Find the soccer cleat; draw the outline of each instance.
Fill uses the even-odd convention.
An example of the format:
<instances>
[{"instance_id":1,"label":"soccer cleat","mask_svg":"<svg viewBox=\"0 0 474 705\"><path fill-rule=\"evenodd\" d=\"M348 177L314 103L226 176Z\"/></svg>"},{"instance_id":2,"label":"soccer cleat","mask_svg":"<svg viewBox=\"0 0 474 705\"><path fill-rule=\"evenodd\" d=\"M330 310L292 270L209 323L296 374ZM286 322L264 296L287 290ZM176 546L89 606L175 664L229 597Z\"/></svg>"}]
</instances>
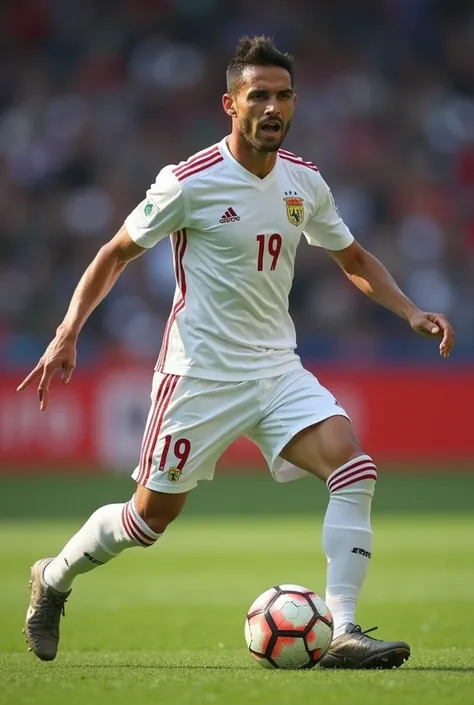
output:
<instances>
[{"instance_id":1,"label":"soccer cleat","mask_svg":"<svg viewBox=\"0 0 474 705\"><path fill-rule=\"evenodd\" d=\"M30 650L40 659L44 661L51 661L56 657L59 640L59 627L60 619L65 613L64 605L71 591L60 593L46 584L43 577L44 569L53 559L48 558L37 561L31 568L31 578L29 584L31 591L30 603L27 612L25 626L23 632Z\"/></svg>"},{"instance_id":2,"label":"soccer cleat","mask_svg":"<svg viewBox=\"0 0 474 705\"><path fill-rule=\"evenodd\" d=\"M363 632L359 625L348 624L345 633L334 639L328 651L319 663L320 668L347 669L389 669L399 667L410 657L410 648L408 644L402 641L394 642L383 641L367 636L368 633L379 627L375 627Z\"/></svg>"}]
</instances>

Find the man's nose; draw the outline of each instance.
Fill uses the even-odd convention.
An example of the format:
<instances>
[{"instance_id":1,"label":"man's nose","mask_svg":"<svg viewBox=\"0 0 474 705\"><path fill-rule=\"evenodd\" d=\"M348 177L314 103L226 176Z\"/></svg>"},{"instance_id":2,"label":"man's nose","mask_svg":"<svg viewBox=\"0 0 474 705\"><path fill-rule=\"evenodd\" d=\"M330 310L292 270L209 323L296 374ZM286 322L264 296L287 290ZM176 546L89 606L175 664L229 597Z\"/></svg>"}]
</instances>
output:
<instances>
[{"instance_id":1,"label":"man's nose","mask_svg":"<svg viewBox=\"0 0 474 705\"><path fill-rule=\"evenodd\" d=\"M277 96L273 97L270 97L267 102L267 104L265 110L265 115L280 115L281 113L279 103L276 97Z\"/></svg>"}]
</instances>

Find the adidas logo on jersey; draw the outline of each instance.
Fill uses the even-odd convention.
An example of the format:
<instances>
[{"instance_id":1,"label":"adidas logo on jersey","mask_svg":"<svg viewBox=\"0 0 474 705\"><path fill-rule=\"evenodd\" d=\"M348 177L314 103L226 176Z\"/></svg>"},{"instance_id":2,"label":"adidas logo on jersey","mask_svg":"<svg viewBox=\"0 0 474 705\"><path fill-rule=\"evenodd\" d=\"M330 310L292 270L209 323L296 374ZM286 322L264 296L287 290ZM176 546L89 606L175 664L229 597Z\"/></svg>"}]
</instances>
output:
<instances>
[{"instance_id":1,"label":"adidas logo on jersey","mask_svg":"<svg viewBox=\"0 0 474 705\"><path fill-rule=\"evenodd\" d=\"M240 218L233 209L231 206L224 214L219 221L221 223L228 223L238 221L240 221Z\"/></svg>"}]
</instances>

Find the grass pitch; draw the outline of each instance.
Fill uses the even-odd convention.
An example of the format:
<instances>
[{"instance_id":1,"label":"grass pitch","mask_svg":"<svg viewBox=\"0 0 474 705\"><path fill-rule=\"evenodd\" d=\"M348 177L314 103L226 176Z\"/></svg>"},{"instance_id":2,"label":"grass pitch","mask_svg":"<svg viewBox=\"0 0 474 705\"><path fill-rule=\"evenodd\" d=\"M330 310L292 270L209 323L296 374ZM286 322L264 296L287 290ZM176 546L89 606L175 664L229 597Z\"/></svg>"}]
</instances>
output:
<instances>
[{"instance_id":1,"label":"grass pitch","mask_svg":"<svg viewBox=\"0 0 474 705\"><path fill-rule=\"evenodd\" d=\"M379 636L410 641L413 658L399 670L382 672L265 671L247 653L242 629L247 608L257 595L275 583L299 583L324 594L325 562L320 549L321 514L235 515L206 517L192 512L180 519L154 549L129 551L110 564L78 579L66 608L60 653L54 663L41 663L27 652L21 632L29 593L27 589L29 564L40 556L54 555L83 520L46 519L24 520L5 519L0 525L0 564L2 568L0 611L0 703L11 705L110 705L140 705L147 702L178 705L223 704L293 705L297 702L358 705L442 705L466 705L474 702L474 648L472 630L474 583L474 525L468 513L421 512L375 514L374 557L357 616L364 628L380 625ZM466 478L466 489L472 490L472 480ZM400 480L409 491L410 480Z\"/></svg>"}]
</instances>

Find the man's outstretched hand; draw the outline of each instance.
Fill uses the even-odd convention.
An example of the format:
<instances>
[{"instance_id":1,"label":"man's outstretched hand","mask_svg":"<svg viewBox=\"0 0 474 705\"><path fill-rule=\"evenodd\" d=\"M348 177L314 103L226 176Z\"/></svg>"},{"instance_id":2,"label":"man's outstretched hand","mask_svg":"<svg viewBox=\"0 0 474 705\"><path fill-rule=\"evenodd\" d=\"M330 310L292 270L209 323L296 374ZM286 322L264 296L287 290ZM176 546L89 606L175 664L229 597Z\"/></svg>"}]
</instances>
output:
<instances>
[{"instance_id":1,"label":"man's outstretched hand","mask_svg":"<svg viewBox=\"0 0 474 705\"><path fill-rule=\"evenodd\" d=\"M16 391L22 391L29 387L32 383L39 380L38 393L41 411L45 411L47 407L50 382L57 370L62 370L61 380L64 384L68 383L76 364L76 338L59 332L49 345L37 365L29 374L18 387Z\"/></svg>"},{"instance_id":2,"label":"man's outstretched hand","mask_svg":"<svg viewBox=\"0 0 474 705\"><path fill-rule=\"evenodd\" d=\"M454 330L445 316L441 314L431 313L420 311L415 311L408 320L413 330L423 335L431 337L437 337L442 339L439 348L441 357L448 358L454 346L455 336Z\"/></svg>"}]
</instances>

